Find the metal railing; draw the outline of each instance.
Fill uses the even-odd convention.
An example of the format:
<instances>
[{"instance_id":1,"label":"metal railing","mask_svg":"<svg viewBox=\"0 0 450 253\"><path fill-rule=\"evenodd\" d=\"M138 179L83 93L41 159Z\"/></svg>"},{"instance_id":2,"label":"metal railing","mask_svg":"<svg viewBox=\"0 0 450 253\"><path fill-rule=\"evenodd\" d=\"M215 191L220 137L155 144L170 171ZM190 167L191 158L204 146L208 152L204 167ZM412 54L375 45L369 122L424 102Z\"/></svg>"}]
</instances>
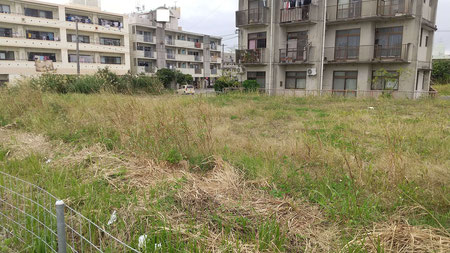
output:
<instances>
[{"instance_id":1,"label":"metal railing","mask_svg":"<svg viewBox=\"0 0 450 253\"><path fill-rule=\"evenodd\" d=\"M405 44L401 45L395 45L391 46L375 45L349 46L327 47L325 49L325 59L327 63L334 62L371 62L376 61L389 62L393 61L398 62L409 62L409 53L411 44Z\"/></svg>"},{"instance_id":2,"label":"metal railing","mask_svg":"<svg viewBox=\"0 0 450 253\"><path fill-rule=\"evenodd\" d=\"M202 74L202 69L198 68L195 68L195 72L193 73L198 74Z\"/></svg>"},{"instance_id":3,"label":"metal railing","mask_svg":"<svg viewBox=\"0 0 450 253\"><path fill-rule=\"evenodd\" d=\"M17 245L27 247L25 252L35 252L32 247L36 247L45 252L55 252L59 253L74 252L140 252L121 241L93 222L78 212L64 204L64 202L42 188L16 177L0 171L0 228L6 232L7 236L16 240Z\"/></svg>"},{"instance_id":4,"label":"metal railing","mask_svg":"<svg viewBox=\"0 0 450 253\"><path fill-rule=\"evenodd\" d=\"M260 48L261 49L252 49L236 50L236 58L238 63L243 64L264 64L264 49Z\"/></svg>"},{"instance_id":5,"label":"metal railing","mask_svg":"<svg viewBox=\"0 0 450 253\"><path fill-rule=\"evenodd\" d=\"M154 52L152 51L144 51L144 57L149 58L156 58L154 56Z\"/></svg>"},{"instance_id":6,"label":"metal railing","mask_svg":"<svg viewBox=\"0 0 450 253\"><path fill-rule=\"evenodd\" d=\"M332 22L337 21L345 21L351 19L378 18L376 17L401 17L410 16L414 14L414 8L413 10L414 1L410 0L388 0L384 1L376 0L361 0L361 1L342 4L332 5L327 6L327 20Z\"/></svg>"},{"instance_id":7,"label":"metal railing","mask_svg":"<svg viewBox=\"0 0 450 253\"><path fill-rule=\"evenodd\" d=\"M281 9L280 12L280 18L281 18L280 22L283 23L297 22L306 21L310 20L310 15L311 5L304 5L304 6L287 9Z\"/></svg>"},{"instance_id":8,"label":"metal railing","mask_svg":"<svg viewBox=\"0 0 450 253\"><path fill-rule=\"evenodd\" d=\"M167 55L167 59L175 59L176 58L175 55L176 54L170 53L165 54Z\"/></svg>"},{"instance_id":9,"label":"metal railing","mask_svg":"<svg viewBox=\"0 0 450 253\"><path fill-rule=\"evenodd\" d=\"M284 49L280 49L280 54L279 63L287 64L302 63L306 62L308 61L308 57L309 51L308 47L304 47L306 48L298 49L292 48Z\"/></svg>"},{"instance_id":10,"label":"metal railing","mask_svg":"<svg viewBox=\"0 0 450 253\"><path fill-rule=\"evenodd\" d=\"M259 7L259 8L237 11L236 14L236 26L238 27L252 25L264 25L268 24L269 14L269 8L267 7Z\"/></svg>"},{"instance_id":11,"label":"metal railing","mask_svg":"<svg viewBox=\"0 0 450 253\"><path fill-rule=\"evenodd\" d=\"M351 98L378 98L384 96L389 96L395 98L408 98L412 99L423 98L434 98L438 96L438 92L434 91L412 91L390 90L346 90L326 89L322 90L294 89L266 89L262 88L255 91L262 95L271 95L295 97L320 96L342 97ZM245 89L241 87L232 87L230 88L225 88L223 92L226 93L246 93Z\"/></svg>"}]
</instances>

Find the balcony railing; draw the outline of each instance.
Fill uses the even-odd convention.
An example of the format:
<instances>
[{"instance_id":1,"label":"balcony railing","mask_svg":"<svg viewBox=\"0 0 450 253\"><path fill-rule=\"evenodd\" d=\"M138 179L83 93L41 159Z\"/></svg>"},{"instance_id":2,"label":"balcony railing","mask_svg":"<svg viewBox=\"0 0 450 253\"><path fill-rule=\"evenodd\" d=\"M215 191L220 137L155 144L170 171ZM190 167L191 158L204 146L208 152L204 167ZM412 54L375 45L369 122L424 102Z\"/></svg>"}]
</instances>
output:
<instances>
[{"instance_id":1,"label":"balcony railing","mask_svg":"<svg viewBox=\"0 0 450 253\"><path fill-rule=\"evenodd\" d=\"M144 51L144 57L149 58L154 58L154 52L152 51Z\"/></svg>"},{"instance_id":2,"label":"balcony railing","mask_svg":"<svg viewBox=\"0 0 450 253\"><path fill-rule=\"evenodd\" d=\"M175 40L171 39L166 39L166 44L169 45L175 45Z\"/></svg>"},{"instance_id":3,"label":"balcony railing","mask_svg":"<svg viewBox=\"0 0 450 253\"><path fill-rule=\"evenodd\" d=\"M264 49L246 49L244 50L236 50L236 58L238 63L243 64L264 64Z\"/></svg>"},{"instance_id":4,"label":"balcony railing","mask_svg":"<svg viewBox=\"0 0 450 253\"><path fill-rule=\"evenodd\" d=\"M217 75L218 71L217 69L211 69L211 74L213 75Z\"/></svg>"},{"instance_id":5,"label":"balcony railing","mask_svg":"<svg viewBox=\"0 0 450 253\"><path fill-rule=\"evenodd\" d=\"M378 15L381 16L392 16L408 14L412 14L412 10L413 4L411 1L401 0L393 0L389 1L379 1L378 4Z\"/></svg>"},{"instance_id":6,"label":"balcony railing","mask_svg":"<svg viewBox=\"0 0 450 253\"><path fill-rule=\"evenodd\" d=\"M409 56L410 44L405 44L403 45L386 46L378 45L352 46L330 47L325 48L325 61L329 63L361 62L372 62L376 61L389 62L409 62Z\"/></svg>"},{"instance_id":7,"label":"balcony railing","mask_svg":"<svg viewBox=\"0 0 450 253\"><path fill-rule=\"evenodd\" d=\"M175 59L176 58L175 55L176 54L170 53L167 54L167 59Z\"/></svg>"},{"instance_id":8,"label":"balcony railing","mask_svg":"<svg viewBox=\"0 0 450 253\"><path fill-rule=\"evenodd\" d=\"M202 74L202 69L198 68L195 68L195 74Z\"/></svg>"},{"instance_id":9,"label":"balcony railing","mask_svg":"<svg viewBox=\"0 0 450 253\"><path fill-rule=\"evenodd\" d=\"M197 56L197 54L194 58L194 60L199 62L202 61L202 57L201 56Z\"/></svg>"},{"instance_id":10,"label":"balcony railing","mask_svg":"<svg viewBox=\"0 0 450 253\"><path fill-rule=\"evenodd\" d=\"M414 14L413 13L413 2L409 0L388 0L384 1L376 0L361 0L361 1L335 5L331 5L327 7L327 20L330 22L351 20L358 19L368 18L387 17L402 17Z\"/></svg>"},{"instance_id":11,"label":"balcony railing","mask_svg":"<svg viewBox=\"0 0 450 253\"><path fill-rule=\"evenodd\" d=\"M306 5L304 6L287 9L281 9L280 17L281 19L281 23L299 22L304 21L309 21L310 19L310 15L311 5Z\"/></svg>"},{"instance_id":12,"label":"balcony railing","mask_svg":"<svg viewBox=\"0 0 450 253\"><path fill-rule=\"evenodd\" d=\"M268 25L269 9L268 7L261 7L259 8L251 9L239 11L236 12L236 26L239 27L253 25Z\"/></svg>"},{"instance_id":13,"label":"balcony railing","mask_svg":"<svg viewBox=\"0 0 450 253\"><path fill-rule=\"evenodd\" d=\"M337 7L337 19L345 19L360 18L362 14L362 2L353 2L351 3L343 4L339 4Z\"/></svg>"},{"instance_id":14,"label":"balcony railing","mask_svg":"<svg viewBox=\"0 0 450 253\"><path fill-rule=\"evenodd\" d=\"M284 64L288 64L303 63L308 61L309 49L310 48L306 47L302 49L280 49L280 57L279 62Z\"/></svg>"}]
</instances>

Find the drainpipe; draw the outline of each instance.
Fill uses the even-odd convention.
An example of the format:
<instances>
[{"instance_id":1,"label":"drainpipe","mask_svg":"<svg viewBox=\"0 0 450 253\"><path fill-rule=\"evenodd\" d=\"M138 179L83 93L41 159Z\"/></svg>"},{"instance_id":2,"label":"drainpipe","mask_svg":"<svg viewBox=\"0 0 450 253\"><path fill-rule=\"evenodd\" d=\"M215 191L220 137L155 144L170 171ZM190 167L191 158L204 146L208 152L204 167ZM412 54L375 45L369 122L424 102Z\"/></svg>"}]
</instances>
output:
<instances>
[{"instance_id":1,"label":"drainpipe","mask_svg":"<svg viewBox=\"0 0 450 253\"><path fill-rule=\"evenodd\" d=\"M273 55L275 47L274 46L274 33L273 35L274 29L274 23L275 9L275 5L274 0L272 0L271 3L271 14L270 25L271 43L270 50L269 69L269 82L273 83L273 84L272 85L274 90L276 87L275 82L274 84L273 81ZM270 90L268 94L272 95L272 91ZM269 85L269 87L271 90L271 85Z\"/></svg>"},{"instance_id":2,"label":"drainpipe","mask_svg":"<svg viewBox=\"0 0 450 253\"><path fill-rule=\"evenodd\" d=\"M322 93L323 88L324 72L324 63L325 47L325 43L326 27L326 23L327 5L327 0L324 0L323 15L323 32L321 54L321 61L320 80L319 95L323 94Z\"/></svg>"}]
</instances>

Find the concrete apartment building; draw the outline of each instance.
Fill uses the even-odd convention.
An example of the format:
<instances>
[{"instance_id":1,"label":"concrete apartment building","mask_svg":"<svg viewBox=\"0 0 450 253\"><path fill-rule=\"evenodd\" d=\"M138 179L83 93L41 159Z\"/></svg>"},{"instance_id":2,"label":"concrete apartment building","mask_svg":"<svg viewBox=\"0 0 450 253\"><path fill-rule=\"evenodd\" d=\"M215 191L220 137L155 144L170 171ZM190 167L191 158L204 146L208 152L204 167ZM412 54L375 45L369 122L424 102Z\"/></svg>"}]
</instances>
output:
<instances>
[{"instance_id":1,"label":"concrete apartment building","mask_svg":"<svg viewBox=\"0 0 450 253\"><path fill-rule=\"evenodd\" d=\"M119 74L126 74L130 68L130 53L128 23L126 16L104 12L100 10L99 0L73 0L70 5L61 5L31 0L0 0L0 81L11 81L22 75L30 75L37 74L34 60L51 60L56 73L63 74L76 74L76 28L75 19L79 20L81 74L90 74L95 72L100 68L108 67L113 71Z\"/></svg>"},{"instance_id":2,"label":"concrete apartment building","mask_svg":"<svg viewBox=\"0 0 450 253\"><path fill-rule=\"evenodd\" d=\"M207 35L183 31L178 22L180 18L180 8L171 7L170 9L170 22L163 24L156 22L156 11L133 13L129 15L129 21L131 41L131 66L132 72L136 74L143 73L151 75L159 69L166 68L180 71L185 74L191 74L194 78L194 84L196 88L206 88L212 86L215 80L221 75L222 53L221 38Z\"/></svg>"},{"instance_id":3,"label":"concrete apartment building","mask_svg":"<svg viewBox=\"0 0 450 253\"><path fill-rule=\"evenodd\" d=\"M428 93L430 86L432 47L434 38L437 4L438 0L263 0L239 0L239 10L236 14L236 25L239 29L239 50L236 51L237 61L244 69L243 79L257 80L261 87L275 94L294 94L298 95L309 94L330 93L351 96L377 96L387 91L391 92L395 96L405 96L413 98Z\"/></svg>"}]
</instances>

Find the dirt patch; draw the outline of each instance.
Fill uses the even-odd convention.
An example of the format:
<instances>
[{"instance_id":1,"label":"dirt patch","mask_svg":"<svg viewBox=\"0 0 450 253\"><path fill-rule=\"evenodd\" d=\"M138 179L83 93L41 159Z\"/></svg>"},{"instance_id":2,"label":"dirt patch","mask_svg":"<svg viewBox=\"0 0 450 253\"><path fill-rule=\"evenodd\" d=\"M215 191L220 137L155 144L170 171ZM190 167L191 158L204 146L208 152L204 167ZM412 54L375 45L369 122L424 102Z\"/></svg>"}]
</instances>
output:
<instances>
[{"instance_id":1,"label":"dirt patch","mask_svg":"<svg viewBox=\"0 0 450 253\"><path fill-rule=\"evenodd\" d=\"M198 221L208 222L208 217L204 217L209 213L215 213L225 220L231 215L237 215L247 219L255 226L251 229L258 229L257 225L273 219L277 222L288 237L285 244L288 251L328 252L332 249L332 245L338 235L337 228L332 225L325 223L325 218L317 207L303 202L288 198L282 199L276 199L260 189L270 187L265 181L251 182L245 181L241 175L234 167L216 157L216 165L213 170L206 175L187 174L188 182L178 194L177 199L186 212L197 217ZM242 251L257 252L257 245L249 245L244 242L239 242ZM233 232L239 233L242 227L229 219L226 224L231 224ZM222 228L215 228L210 225L218 234ZM218 249L213 247L213 251Z\"/></svg>"},{"instance_id":2,"label":"dirt patch","mask_svg":"<svg viewBox=\"0 0 450 253\"><path fill-rule=\"evenodd\" d=\"M41 135L37 135L24 132L10 130L6 128L0 128L0 143L5 147L9 149L8 157L10 157L19 159L24 158L32 154L49 154L52 150L52 146L45 137Z\"/></svg>"}]
</instances>

